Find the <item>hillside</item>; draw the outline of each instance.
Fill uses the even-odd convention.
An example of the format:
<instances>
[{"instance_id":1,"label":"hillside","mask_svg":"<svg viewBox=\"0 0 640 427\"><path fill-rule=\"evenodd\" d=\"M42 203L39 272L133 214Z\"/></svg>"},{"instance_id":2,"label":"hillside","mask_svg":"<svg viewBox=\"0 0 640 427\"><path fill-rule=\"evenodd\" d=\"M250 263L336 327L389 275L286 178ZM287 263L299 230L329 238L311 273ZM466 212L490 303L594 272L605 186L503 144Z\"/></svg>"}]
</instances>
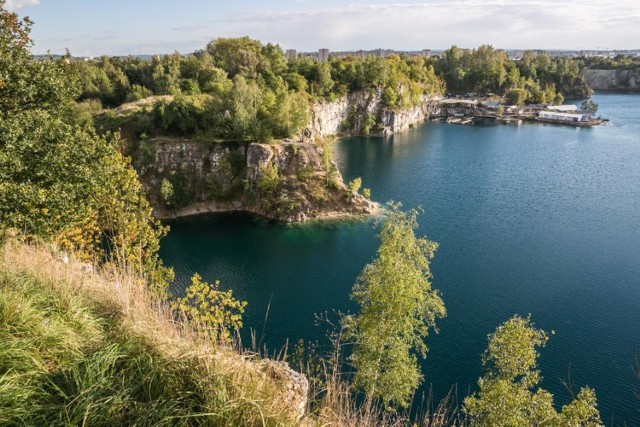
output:
<instances>
[{"instance_id":1,"label":"hillside","mask_svg":"<svg viewBox=\"0 0 640 427\"><path fill-rule=\"evenodd\" d=\"M11 239L0 251L0 364L0 425L293 425L304 414L308 384L305 378L291 370L285 363L260 360L249 354L240 354L228 346L216 344L195 325L179 321L166 304L154 297L142 282L119 272L92 272L93 268L44 247L25 245Z\"/></svg>"}]
</instances>

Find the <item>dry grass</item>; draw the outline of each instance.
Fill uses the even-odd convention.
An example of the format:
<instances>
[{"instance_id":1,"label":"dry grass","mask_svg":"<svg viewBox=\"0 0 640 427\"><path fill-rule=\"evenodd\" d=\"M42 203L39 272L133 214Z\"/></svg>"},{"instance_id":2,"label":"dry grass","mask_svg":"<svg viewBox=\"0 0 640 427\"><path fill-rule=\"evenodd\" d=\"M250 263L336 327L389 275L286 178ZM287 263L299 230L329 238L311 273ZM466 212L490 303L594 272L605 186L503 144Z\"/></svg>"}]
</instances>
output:
<instances>
[{"instance_id":1,"label":"dry grass","mask_svg":"<svg viewBox=\"0 0 640 427\"><path fill-rule=\"evenodd\" d=\"M216 425L391 426L412 426L435 427L465 424L451 395L433 409L427 407L422 415L411 421L406 415L383 410L378 404L357 399L340 370L342 364L339 344L328 359L334 362L324 368L324 379L319 388L308 393L314 398L304 418L300 419L300 399L292 398L291 382L279 375L273 375L274 364L253 353L240 352L236 347L214 342L202 327L178 319L167 303L148 291L143 280L116 270L100 271L70 259L68 263L63 262L63 255L43 245L27 245L13 240L0 248L0 317L6 324L0 326L0 340L10 343L10 351L0 353L0 420L0 424L51 425L65 424ZM22 309L22 329L33 336L27 338L19 333L18 321L5 313Z\"/></svg>"},{"instance_id":2,"label":"dry grass","mask_svg":"<svg viewBox=\"0 0 640 427\"><path fill-rule=\"evenodd\" d=\"M60 355L54 357L47 351L26 346L25 337L16 335L9 315L0 335L25 352L25 359L39 360L36 368L15 362L12 354L0 353L0 397L0 411L6 415L0 422L18 422L25 424L72 424L81 419L96 424L122 423L148 425L295 425L298 413L287 398L281 379L270 376L264 364L256 362L252 355L241 355L231 347L213 342L200 327L178 320L167 304L147 291L142 280L116 271L90 272L86 266L72 259L65 265L62 255L44 247L11 242L3 247L0 256L0 288L4 299L0 303L0 311L15 310L32 305L37 308L24 327L36 335L52 335L52 330L41 331L35 326L43 323L55 326L55 335L62 337L52 345ZM58 321L49 306L63 307L63 313L78 313L71 323ZM32 295L48 295L42 302L32 303ZM35 384L32 388L20 388L19 382ZM9 394L25 396L28 400L9 398ZM129 379L131 375L140 377L135 381Z\"/></svg>"}]
</instances>

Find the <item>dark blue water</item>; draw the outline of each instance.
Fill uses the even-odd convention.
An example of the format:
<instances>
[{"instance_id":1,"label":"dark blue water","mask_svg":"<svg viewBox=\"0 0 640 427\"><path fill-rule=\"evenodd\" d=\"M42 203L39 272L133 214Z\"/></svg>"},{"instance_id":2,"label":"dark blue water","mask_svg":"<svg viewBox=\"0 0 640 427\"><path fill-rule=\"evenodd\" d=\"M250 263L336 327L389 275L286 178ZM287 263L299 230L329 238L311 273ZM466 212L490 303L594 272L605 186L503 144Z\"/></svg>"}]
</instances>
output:
<instances>
[{"instance_id":1,"label":"dark blue water","mask_svg":"<svg viewBox=\"0 0 640 427\"><path fill-rule=\"evenodd\" d=\"M427 384L432 384L436 397L443 395L456 383L461 399L481 374L481 354L486 346L486 335L514 314L530 315L537 326L554 333L541 353L542 386L554 393L557 404L566 403L570 397L561 380L570 378L575 391L587 384L595 388L605 424L640 424L640 401L634 397L634 386L640 386L633 373L634 345L640 343L640 96L620 94L595 95L601 114L611 119L610 124L587 130L539 124L458 126L432 122L389 138L349 138L338 141L334 155L346 181L360 175L376 201L399 200L406 207L422 206L427 212L420 217L421 233L441 244L432 263L433 286L441 291L449 315L439 323L440 333L426 339L430 350L424 369ZM196 271L209 280L219 279L249 304L244 325L254 328L271 350L278 350L287 341L322 339L323 328L315 326L315 313L355 310L348 297L353 282L364 265L372 259L378 244L371 222L363 221L283 226L236 214L175 222L162 245L162 258L176 269L179 288Z\"/></svg>"}]
</instances>

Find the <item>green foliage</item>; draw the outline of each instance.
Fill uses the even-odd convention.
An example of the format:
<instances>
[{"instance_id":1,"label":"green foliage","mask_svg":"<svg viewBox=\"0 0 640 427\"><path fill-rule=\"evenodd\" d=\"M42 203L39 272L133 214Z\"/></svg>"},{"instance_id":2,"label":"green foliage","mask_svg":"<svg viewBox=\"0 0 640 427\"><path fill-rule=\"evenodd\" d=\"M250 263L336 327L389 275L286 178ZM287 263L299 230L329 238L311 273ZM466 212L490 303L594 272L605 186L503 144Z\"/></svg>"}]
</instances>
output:
<instances>
[{"instance_id":1,"label":"green foliage","mask_svg":"<svg viewBox=\"0 0 640 427\"><path fill-rule=\"evenodd\" d=\"M336 185L336 180L337 170L333 160L332 150L330 142L325 141L322 148L322 156L323 168L325 172L326 182L327 187Z\"/></svg>"},{"instance_id":2,"label":"green foliage","mask_svg":"<svg viewBox=\"0 0 640 427\"><path fill-rule=\"evenodd\" d=\"M584 111L590 112L594 114L597 112L599 107L598 104L593 101L594 100L588 99L590 100L586 100L582 101L581 106L581 110Z\"/></svg>"},{"instance_id":3,"label":"green foliage","mask_svg":"<svg viewBox=\"0 0 640 427\"><path fill-rule=\"evenodd\" d=\"M371 190L368 188L364 188L362 192L362 194L365 198L370 199L371 199Z\"/></svg>"},{"instance_id":4,"label":"green foliage","mask_svg":"<svg viewBox=\"0 0 640 427\"><path fill-rule=\"evenodd\" d=\"M139 151L138 155L143 165L148 167L154 165L156 160L156 152L157 152L155 143L150 141L141 141L139 147Z\"/></svg>"},{"instance_id":5,"label":"green foliage","mask_svg":"<svg viewBox=\"0 0 640 427\"><path fill-rule=\"evenodd\" d=\"M584 62L584 66L591 69L618 70L627 70L640 72L640 58L633 55L625 55L619 54L612 58L595 56L593 57L584 57L579 59Z\"/></svg>"},{"instance_id":6,"label":"green foliage","mask_svg":"<svg viewBox=\"0 0 640 427\"><path fill-rule=\"evenodd\" d=\"M182 135L194 135L198 130L203 128L204 113L203 98L199 97L176 96L172 101L167 104L163 102L157 102L154 106L154 113L158 126L163 129L172 133Z\"/></svg>"},{"instance_id":7,"label":"green foliage","mask_svg":"<svg viewBox=\"0 0 640 427\"><path fill-rule=\"evenodd\" d=\"M260 193L264 195L269 195L274 193L278 188L280 184L280 178L277 165L274 163L268 163L267 165L260 167L260 171L257 186Z\"/></svg>"},{"instance_id":8,"label":"green foliage","mask_svg":"<svg viewBox=\"0 0 640 427\"><path fill-rule=\"evenodd\" d=\"M128 102L136 101L152 96L153 92L149 89L145 87L140 85L135 84L131 86L130 90L127 95L125 101Z\"/></svg>"},{"instance_id":9,"label":"green foliage","mask_svg":"<svg viewBox=\"0 0 640 427\"><path fill-rule=\"evenodd\" d=\"M93 115L98 113L101 109L100 101L94 100L89 100L78 103L73 101L69 102L67 107L62 114L62 120L66 123L73 126L78 126L82 128L93 128Z\"/></svg>"},{"instance_id":10,"label":"green foliage","mask_svg":"<svg viewBox=\"0 0 640 427\"><path fill-rule=\"evenodd\" d=\"M357 193L362 185L362 181L361 177L357 177L349 182L347 186L348 189L353 193Z\"/></svg>"},{"instance_id":11,"label":"green foliage","mask_svg":"<svg viewBox=\"0 0 640 427\"><path fill-rule=\"evenodd\" d=\"M382 105L387 108L392 108L396 107L398 96L395 90L391 87L386 87L382 94Z\"/></svg>"},{"instance_id":12,"label":"green foliage","mask_svg":"<svg viewBox=\"0 0 640 427\"><path fill-rule=\"evenodd\" d=\"M314 172L313 168L309 166L304 166L306 167L302 167L297 170L297 179L302 182L306 182L310 180L313 176Z\"/></svg>"},{"instance_id":13,"label":"green foliage","mask_svg":"<svg viewBox=\"0 0 640 427\"><path fill-rule=\"evenodd\" d=\"M91 276L80 281L77 274L58 264L44 251L33 254L32 248L14 249L10 243L0 253L0 393L0 425L52 426L71 425L112 426L135 425L143 426L232 425L294 425L284 403L274 407L279 401L272 387L262 379L256 365L240 360L240 355L226 351L215 353L206 346L207 341L180 331L189 327L170 315L162 304L158 310L148 303L152 301L134 279L124 287L108 282L106 277ZM7 259L4 254L14 251Z\"/></svg>"},{"instance_id":14,"label":"green foliage","mask_svg":"<svg viewBox=\"0 0 640 427\"><path fill-rule=\"evenodd\" d=\"M179 209L186 206L194 200L195 200L197 195L196 192L195 184L197 180L195 173L191 170L184 170L180 169L175 171L170 172L166 179L172 187L172 196L170 200L170 204L172 208Z\"/></svg>"},{"instance_id":15,"label":"green foliage","mask_svg":"<svg viewBox=\"0 0 640 427\"><path fill-rule=\"evenodd\" d=\"M149 274L155 286L163 287L170 273L162 267L157 254L160 238L166 231L151 215L151 209L144 197L137 175L128 161L117 151L118 135L97 136L94 131L63 123L62 107L69 105L78 88L64 64L51 61L43 63L35 61L28 51L30 21L19 22L15 15L0 8L0 46L2 66L0 80L4 81L7 76L17 83L5 87L0 95L0 195L0 227L12 227L29 237L38 237L53 241L64 249L77 251L78 256L91 260L105 259L142 274Z\"/></svg>"},{"instance_id":16,"label":"green foliage","mask_svg":"<svg viewBox=\"0 0 640 427\"><path fill-rule=\"evenodd\" d=\"M464 400L464 408L474 424L481 426L492 426L496 425L513 426L547 425L556 426L597 426L602 424L596 405L595 393L587 387L582 389L575 400L563 407L559 414L553 406L553 395L542 389L535 389L540 380L540 374L537 368L538 353L536 348L545 346L548 338L544 332L533 327L529 318L524 319L516 315L497 328L489 337L489 345L483 357L483 364L487 373L478 382L480 390Z\"/></svg>"},{"instance_id":17,"label":"green foliage","mask_svg":"<svg viewBox=\"0 0 640 427\"><path fill-rule=\"evenodd\" d=\"M505 53L485 45L473 50L459 48L454 46L444 52L440 59L435 60L436 71L446 82L448 90L457 93L505 93L510 89L521 89L529 91L523 100L536 103L547 102L555 102L556 90L573 97L582 97L589 96L590 90L579 73L582 65L580 61L566 58L552 58L546 53L525 52L521 60L509 60Z\"/></svg>"},{"instance_id":18,"label":"green foliage","mask_svg":"<svg viewBox=\"0 0 640 427\"><path fill-rule=\"evenodd\" d=\"M554 97L552 101L554 105L562 105L564 102L564 97L561 93L557 93L555 97Z\"/></svg>"},{"instance_id":19,"label":"green foliage","mask_svg":"<svg viewBox=\"0 0 640 427\"><path fill-rule=\"evenodd\" d=\"M165 178L163 178L161 184L160 192L162 199L166 205L171 206L173 201L174 193L173 184Z\"/></svg>"},{"instance_id":20,"label":"green foliage","mask_svg":"<svg viewBox=\"0 0 640 427\"><path fill-rule=\"evenodd\" d=\"M367 112L364 116L364 120L363 121L361 130L363 134L367 135L370 134L371 130L373 130L376 125L376 117L371 113Z\"/></svg>"},{"instance_id":21,"label":"green foliage","mask_svg":"<svg viewBox=\"0 0 640 427\"><path fill-rule=\"evenodd\" d=\"M354 349L350 359L356 370L354 381L355 387L364 391L369 399L379 399L387 406L395 403L405 408L422 379L417 360L418 355L426 357L427 348L424 342L430 328L434 328L436 319L445 315L444 304L437 291L431 289L429 264L437 247L436 243L415 236L414 231L417 227L417 211L401 212L398 205L390 205L390 211L379 235L381 243L373 262L364 267L354 286L351 297L361 307L360 314L343 317L342 324L348 332L346 336L355 339Z\"/></svg>"},{"instance_id":22,"label":"green foliage","mask_svg":"<svg viewBox=\"0 0 640 427\"><path fill-rule=\"evenodd\" d=\"M219 290L220 281L216 281L214 285L203 281L200 275L196 274L191 278L191 285L187 287L185 296L176 300L174 304L174 308L187 316L189 320L197 322L205 326L216 340L228 341L231 337L231 332L236 331L242 327L242 314L247 303L233 298L232 290L224 291Z\"/></svg>"},{"instance_id":23,"label":"green foliage","mask_svg":"<svg viewBox=\"0 0 640 427\"><path fill-rule=\"evenodd\" d=\"M524 103L527 98L527 94L526 90L522 89L509 89L505 96L507 103L513 105L524 105Z\"/></svg>"},{"instance_id":24,"label":"green foliage","mask_svg":"<svg viewBox=\"0 0 640 427\"><path fill-rule=\"evenodd\" d=\"M315 180L310 182L309 186L310 192L312 199L316 202L321 206L325 204L329 199L329 193L327 187L319 181Z\"/></svg>"},{"instance_id":25,"label":"green foliage","mask_svg":"<svg viewBox=\"0 0 640 427\"><path fill-rule=\"evenodd\" d=\"M20 20L16 14L4 10L4 0L0 6L0 121L22 111L34 109L45 109L51 111L59 112L67 106L67 102L79 94L75 79L64 60L55 61L53 60L35 61L29 50L32 46L30 35L32 22L27 18Z\"/></svg>"}]
</instances>

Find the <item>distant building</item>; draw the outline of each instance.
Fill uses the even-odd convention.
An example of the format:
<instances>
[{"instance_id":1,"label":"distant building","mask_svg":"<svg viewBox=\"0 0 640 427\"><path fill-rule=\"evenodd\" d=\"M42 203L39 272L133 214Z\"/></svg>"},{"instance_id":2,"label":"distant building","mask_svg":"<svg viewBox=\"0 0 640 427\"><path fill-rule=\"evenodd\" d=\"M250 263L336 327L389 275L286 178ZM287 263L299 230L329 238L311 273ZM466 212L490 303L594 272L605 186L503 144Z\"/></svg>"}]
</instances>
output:
<instances>
[{"instance_id":1,"label":"distant building","mask_svg":"<svg viewBox=\"0 0 640 427\"><path fill-rule=\"evenodd\" d=\"M576 112L577 110L577 106L575 105L570 104L568 105L553 105L547 106L547 109L551 111L563 112L567 113L572 112Z\"/></svg>"},{"instance_id":2,"label":"distant building","mask_svg":"<svg viewBox=\"0 0 640 427\"><path fill-rule=\"evenodd\" d=\"M552 120L566 122L588 122L591 118L591 114L587 113L568 113L549 111L542 111L537 114L541 119Z\"/></svg>"},{"instance_id":3,"label":"distant building","mask_svg":"<svg viewBox=\"0 0 640 427\"><path fill-rule=\"evenodd\" d=\"M322 48L318 50L318 59L321 61L327 61L329 58L329 49L323 48Z\"/></svg>"},{"instance_id":4,"label":"distant building","mask_svg":"<svg viewBox=\"0 0 640 427\"><path fill-rule=\"evenodd\" d=\"M389 49L384 49L378 48L380 49L375 49L373 52L374 56L376 56L380 58L385 58L395 53L393 50Z\"/></svg>"},{"instance_id":5,"label":"distant building","mask_svg":"<svg viewBox=\"0 0 640 427\"><path fill-rule=\"evenodd\" d=\"M432 50L430 49L424 49L421 51L421 55L426 58L428 58L432 56Z\"/></svg>"},{"instance_id":6,"label":"distant building","mask_svg":"<svg viewBox=\"0 0 640 427\"><path fill-rule=\"evenodd\" d=\"M294 49L287 49L285 53L285 57L289 60L293 59L297 57L297 51Z\"/></svg>"}]
</instances>

